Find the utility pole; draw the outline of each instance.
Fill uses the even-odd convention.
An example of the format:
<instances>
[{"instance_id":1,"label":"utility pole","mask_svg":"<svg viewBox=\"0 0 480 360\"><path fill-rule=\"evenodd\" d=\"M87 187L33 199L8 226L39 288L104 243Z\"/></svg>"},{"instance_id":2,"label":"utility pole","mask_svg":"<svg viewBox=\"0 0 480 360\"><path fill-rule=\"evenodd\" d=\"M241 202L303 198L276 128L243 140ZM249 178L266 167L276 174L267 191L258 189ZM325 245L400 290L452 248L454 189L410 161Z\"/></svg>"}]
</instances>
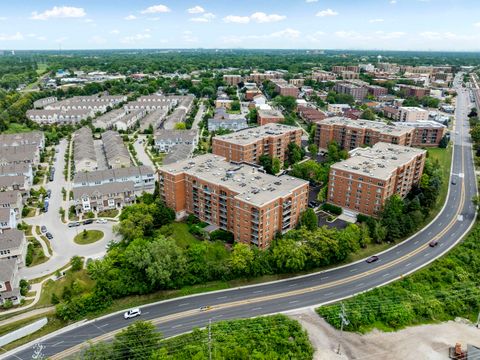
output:
<instances>
[{"instance_id":1,"label":"utility pole","mask_svg":"<svg viewBox=\"0 0 480 360\"><path fill-rule=\"evenodd\" d=\"M345 307L343 303L341 303L341 310L339 314L339 316L341 320L341 329L340 340L338 346L337 353L340 354L341 341L343 340L343 329L345 325L349 325L350 322L349 321L347 317Z\"/></svg>"},{"instance_id":2,"label":"utility pole","mask_svg":"<svg viewBox=\"0 0 480 360\"><path fill-rule=\"evenodd\" d=\"M479 311L477 319L476 326L478 329L480 326L480 311Z\"/></svg>"},{"instance_id":3,"label":"utility pole","mask_svg":"<svg viewBox=\"0 0 480 360\"><path fill-rule=\"evenodd\" d=\"M212 360L212 353L211 338L212 340L211 331L211 319L209 319L208 330L208 344L209 356L209 360Z\"/></svg>"}]
</instances>

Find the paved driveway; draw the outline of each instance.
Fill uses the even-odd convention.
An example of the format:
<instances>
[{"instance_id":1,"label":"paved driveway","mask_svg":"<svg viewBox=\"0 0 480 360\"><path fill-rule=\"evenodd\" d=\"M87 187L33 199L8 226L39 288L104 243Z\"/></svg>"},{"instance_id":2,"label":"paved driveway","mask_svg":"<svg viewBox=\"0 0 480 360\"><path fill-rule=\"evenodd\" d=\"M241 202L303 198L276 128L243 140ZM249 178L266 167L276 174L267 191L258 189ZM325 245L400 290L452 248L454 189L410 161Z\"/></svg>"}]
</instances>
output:
<instances>
[{"instance_id":1,"label":"paved driveway","mask_svg":"<svg viewBox=\"0 0 480 360\"><path fill-rule=\"evenodd\" d=\"M64 202L61 191L62 187L69 191L69 184L65 181L63 173L65 163L64 156L67 146L67 142L64 140L56 147L60 150L57 155L57 160L54 165L55 169L55 176L53 182L47 182L46 189L52 190L48 212L35 217L22 219L29 225L45 225L48 231L53 235L53 239L50 241L53 253L53 256L46 262L33 267L27 267L20 270L20 278L31 279L46 275L67 264L71 257L75 255L87 257L100 257L104 255L106 244L111 240L117 240L117 237L113 234L112 229L113 221L106 224L94 224L72 228L68 228L67 224L63 223L60 217L59 210L61 206L68 212L67 202ZM99 230L103 231L105 235L101 240L95 243L87 245L79 245L73 242L74 235L83 230L83 228Z\"/></svg>"}]
</instances>

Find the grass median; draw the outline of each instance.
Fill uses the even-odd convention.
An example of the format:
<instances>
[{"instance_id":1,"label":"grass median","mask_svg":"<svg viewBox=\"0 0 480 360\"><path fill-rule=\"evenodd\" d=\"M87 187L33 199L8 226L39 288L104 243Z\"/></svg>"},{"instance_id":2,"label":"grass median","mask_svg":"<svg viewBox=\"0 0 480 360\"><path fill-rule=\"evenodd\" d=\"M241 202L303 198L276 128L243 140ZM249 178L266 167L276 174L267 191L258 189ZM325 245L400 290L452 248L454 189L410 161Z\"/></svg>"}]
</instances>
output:
<instances>
[{"instance_id":1,"label":"grass median","mask_svg":"<svg viewBox=\"0 0 480 360\"><path fill-rule=\"evenodd\" d=\"M85 230L80 233L74 237L74 242L80 245L84 245L94 243L100 240L104 237L104 233L102 231L98 230Z\"/></svg>"}]
</instances>

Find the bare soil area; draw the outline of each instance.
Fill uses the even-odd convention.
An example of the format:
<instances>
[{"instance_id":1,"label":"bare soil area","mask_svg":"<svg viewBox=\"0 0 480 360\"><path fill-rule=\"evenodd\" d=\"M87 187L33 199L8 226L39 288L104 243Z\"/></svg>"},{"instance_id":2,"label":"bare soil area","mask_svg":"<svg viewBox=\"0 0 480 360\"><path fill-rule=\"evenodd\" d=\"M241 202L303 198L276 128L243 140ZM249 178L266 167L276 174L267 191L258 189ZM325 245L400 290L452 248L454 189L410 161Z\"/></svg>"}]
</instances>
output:
<instances>
[{"instance_id":1,"label":"bare soil area","mask_svg":"<svg viewBox=\"0 0 480 360\"><path fill-rule=\"evenodd\" d=\"M448 348L460 342L465 350L468 343L480 347L480 329L463 319L459 319L439 324L425 325L411 327L395 332L387 333L376 330L364 335L346 332L341 335L339 331L330 326L325 320L321 318L312 310L304 310L296 312L292 312L287 315L300 322L307 332L315 350L314 360L375 359L404 360L408 359L419 360L433 360L448 359ZM340 354L336 353L340 343Z\"/></svg>"}]
</instances>

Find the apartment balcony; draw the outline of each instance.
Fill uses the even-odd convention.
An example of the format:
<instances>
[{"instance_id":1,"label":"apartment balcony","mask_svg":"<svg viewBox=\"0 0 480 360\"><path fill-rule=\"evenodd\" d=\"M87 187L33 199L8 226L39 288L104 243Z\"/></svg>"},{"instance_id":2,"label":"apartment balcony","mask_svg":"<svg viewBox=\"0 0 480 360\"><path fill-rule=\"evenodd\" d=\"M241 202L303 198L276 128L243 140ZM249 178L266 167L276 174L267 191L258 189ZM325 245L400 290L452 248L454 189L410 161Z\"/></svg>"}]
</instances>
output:
<instances>
[{"instance_id":1,"label":"apartment balcony","mask_svg":"<svg viewBox=\"0 0 480 360\"><path fill-rule=\"evenodd\" d=\"M288 202L284 202L282 206L283 206L283 209L287 209L291 208L292 204L292 202L290 201Z\"/></svg>"}]
</instances>

